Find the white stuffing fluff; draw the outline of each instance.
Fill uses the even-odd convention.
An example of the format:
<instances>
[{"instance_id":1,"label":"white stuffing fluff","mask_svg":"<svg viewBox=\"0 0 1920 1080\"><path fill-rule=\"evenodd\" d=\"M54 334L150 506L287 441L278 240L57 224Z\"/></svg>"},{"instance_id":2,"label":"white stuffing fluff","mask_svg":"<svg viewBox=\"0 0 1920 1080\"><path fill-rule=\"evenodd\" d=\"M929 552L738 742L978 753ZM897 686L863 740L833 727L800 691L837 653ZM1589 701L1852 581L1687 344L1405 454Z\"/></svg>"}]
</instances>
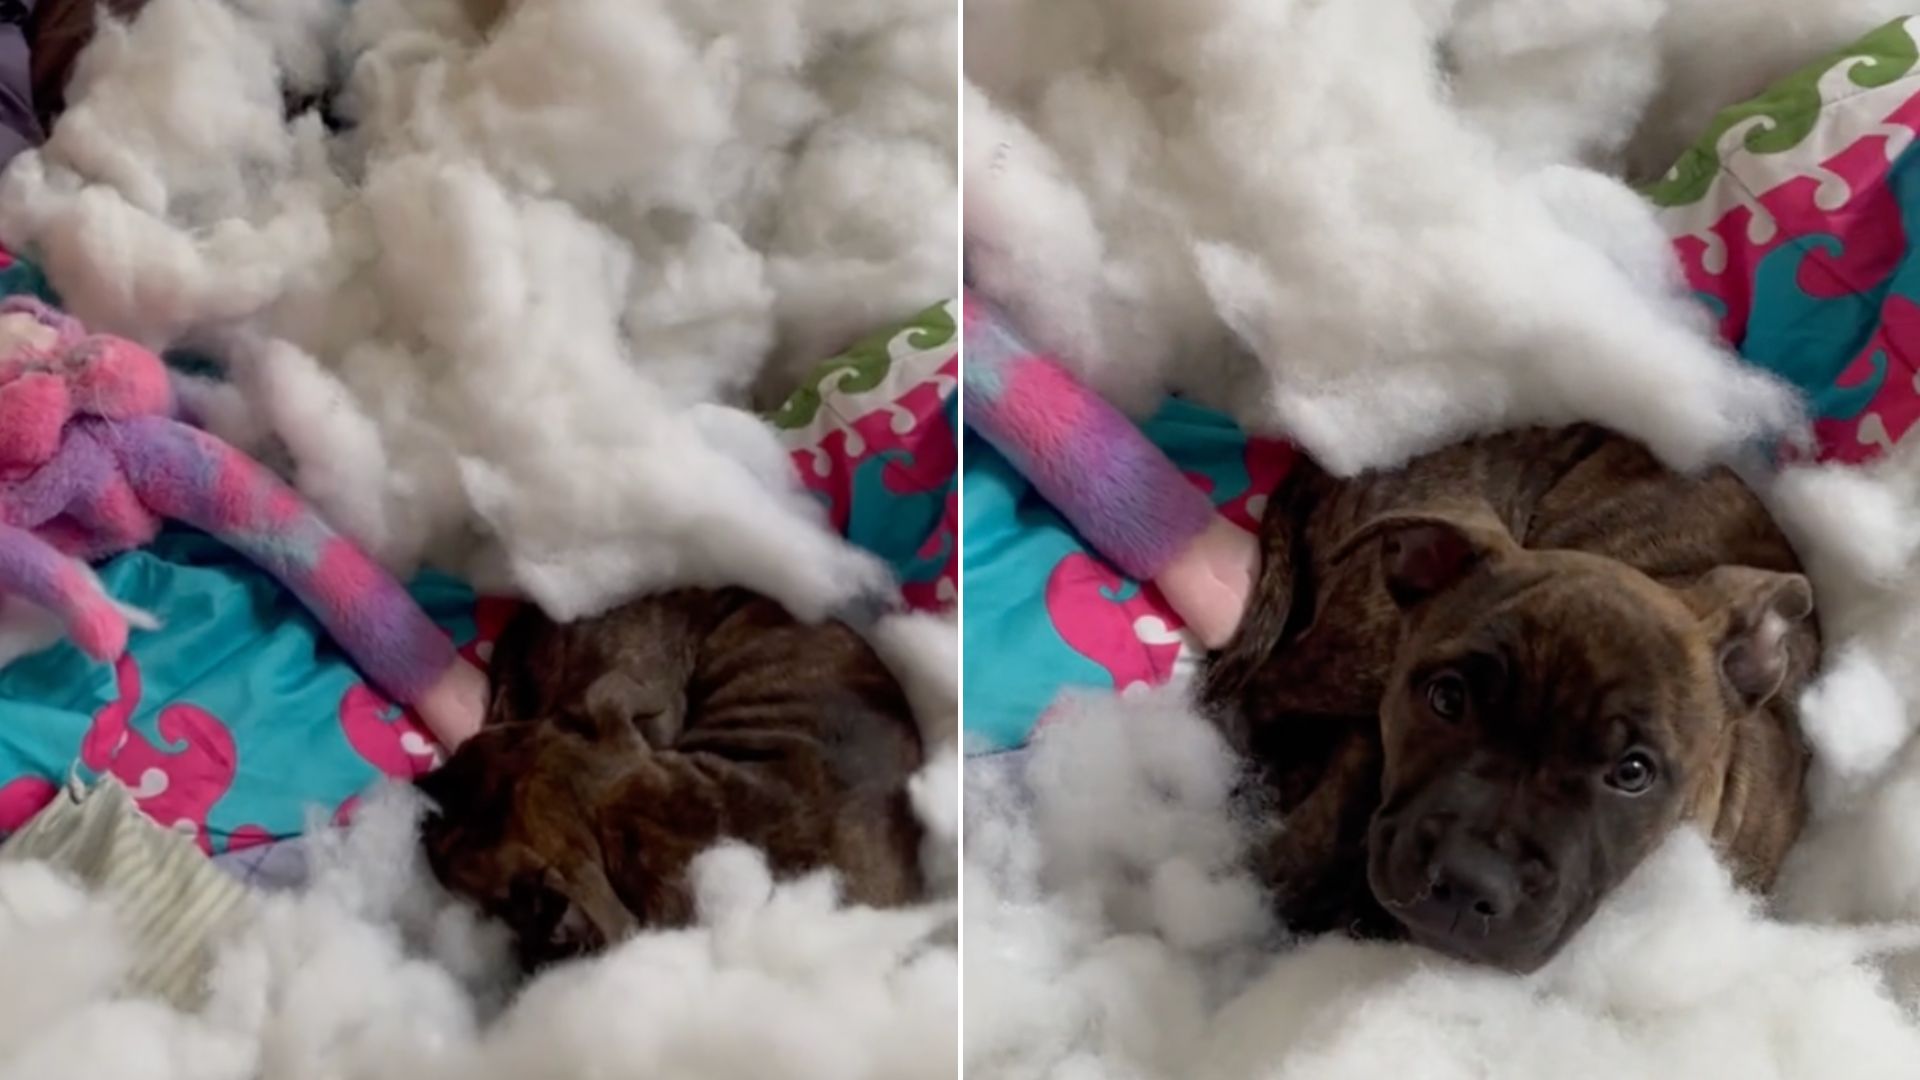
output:
<instances>
[{"instance_id":1,"label":"white stuffing fluff","mask_svg":"<svg viewBox=\"0 0 1920 1080\"><path fill-rule=\"evenodd\" d=\"M1828 809L1847 803L1881 774L1914 730L1914 708L1920 705L1920 609L1913 602L1920 589L1920 446L1908 439L1887 458L1868 467L1825 466L1791 469L1778 478L1769 491L1771 508L1802 554L1815 591L1826 648L1826 672L1803 701L1803 725L1817 752L1816 795Z\"/></svg>"},{"instance_id":2,"label":"white stuffing fluff","mask_svg":"<svg viewBox=\"0 0 1920 1080\"><path fill-rule=\"evenodd\" d=\"M691 0L512 0L484 33L460 0L155 1L131 24L108 22L79 62L67 111L42 150L21 157L0 185L0 237L40 259L75 315L153 345L191 344L217 357L283 447L300 488L396 571L430 560L490 587L522 590L560 619L596 612L645 587L743 583L813 618L886 588L882 567L835 538L785 470L767 468L773 437L738 408L783 392L797 371L879 326L952 295L956 262L956 16L948 0L765 0L716 6ZM356 122L336 135L311 111L283 120L282 87L310 94L341 84L331 110ZM208 419L247 434L231 408Z\"/></svg>"},{"instance_id":3,"label":"white stuffing fluff","mask_svg":"<svg viewBox=\"0 0 1920 1080\"><path fill-rule=\"evenodd\" d=\"M294 1080L349 1076L377 1080L552 1077L761 1077L774 1061L784 1075L817 1080L951 1078L957 1055L958 974L952 947L941 943L951 905L888 911L844 907L827 875L775 883L758 852L726 845L699 858L694 871L701 922L691 929L637 936L600 958L551 970L501 1006L504 942L439 891L416 855L417 804L406 791L391 789L365 803L357 825L316 858L314 882L303 893L260 898L245 926L218 945L208 1004L192 1015L120 994L116 985L124 963L110 913L38 863L0 865L0 950L12 972L34 971L32 980L11 979L0 1024L0 1078L42 1078L86 1072L131 1080Z\"/></svg>"},{"instance_id":4,"label":"white stuffing fluff","mask_svg":"<svg viewBox=\"0 0 1920 1080\"><path fill-rule=\"evenodd\" d=\"M897 612L880 617L867 632L868 641L906 691L916 718L921 722L923 742L931 746L957 741L960 692L959 626L957 613Z\"/></svg>"},{"instance_id":5,"label":"white stuffing fluff","mask_svg":"<svg viewBox=\"0 0 1920 1080\"><path fill-rule=\"evenodd\" d=\"M140 1080L242 1080L250 1074L248 1053L225 1034L210 1026L192 1022L153 1002L121 997L115 987L127 961L113 913L106 903L90 898L42 864L12 862L0 864L0 951L12 976L0 994L0 1079L23 1080L89 1074Z\"/></svg>"},{"instance_id":6,"label":"white stuffing fluff","mask_svg":"<svg viewBox=\"0 0 1920 1080\"><path fill-rule=\"evenodd\" d=\"M1126 408L1148 410L1170 388L1230 410L1250 428L1292 436L1338 473L1385 465L1479 429L1521 422L1600 421L1640 438L1682 468L1722 454L1753 435L1793 424L1794 405L1781 388L1738 364L1675 295L1672 270L1648 277L1665 242L1619 181L1594 171L1571 183L1564 174L1618 158L1664 85L1684 86L1705 114L1875 24L1886 5L1859 0L1804 9L1752 52L1696 41L1711 26L1742 40L1765 29L1755 8L1776 13L1785 5L1669 0L1600 4L1555 0L1444 0L1391 6L1226 0L976 0L967 4L967 145L964 151L969 265L980 288L1006 303L1024 328ZM1590 238L1618 229L1617 239L1597 251ZM1697 53L1713 56L1712 71L1695 71Z\"/></svg>"},{"instance_id":7,"label":"white stuffing fluff","mask_svg":"<svg viewBox=\"0 0 1920 1080\"><path fill-rule=\"evenodd\" d=\"M1237 766L1210 725L1183 705L1178 689L1074 704L1043 730L1016 776L977 762L968 775L965 867L966 1075L983 1077L1446 1078L1741 1076L1771 1078L1907 1077L1920 1050L1920 1021L1887 989L1876 959L1920 946L1920 927L1832 929L1769 918L1733 886L1700 834L1684 830L1653 855L1553 962L1525 979L1446 960L1415 947L1327 938L1286 944L1266 921L1264 895L1235 866L1253 820L1230 801ZM1913 871L1920 819L1920 782L1908 781L1866 828L1849 826L1856 848L1819 846L1828 860L1789 890L1820 919L1920 918L1920 874ZM1867 859L1887 859L1885 883L1858 894Z\"/></svg>"},{"instance_id":8,"label":"white stuffing fluff","mask_svg":"<svg viewBox=\"0 0 1920 1080\"><path fill-rule=\"evenodd\" d=\"M1214 730L1187 711L1176 693L1162 690L1125 699L1070 701L1038 737L1026 775L1000 775L968 767L963 863L966 1075L1006 1077L1184 1076L1215 993L1271 932L1259 889L1236 864L1246 847L1230 802L1238 765Z\"/></svg>"},{"instance_id":9,"label":"white stuffing fluff","mask_svg":"<svg viewBox=\"0 0 1920 1080\"><path fill-rule=\"evenodd\" d=\"M1815 751L1814 788L1816 821L1785 870L1785 907L1797 916L1853 922L1877 920L1920 921L1920 739L1914 738L1920 713L1920 607L1913 602L1920 593L1920 443L1905 439L1888 457L1867 468L1809 467L1786 472L1769 492L1774 509L1808 559L1828 649L1828 669L1803 699L1803 724ZM1891 965L1896 981L1909 1003L1920 1003L1920 957L1909 956Z\"/></svg>"},{"instance_id":10,"label":"white stuffing fluff","mask_svg":"<svg viewBox=\"0 0 1920 1080\"><path fill-rule=\"evenodd\" d=\"M956 1075L959 996L953 879L958 811L953 711L927 673L954 650L951 625L903 615L876 628L920 704L946 712L921 715L925 731L947 733L914 783L915 804L929 830L927 869L936 899L917 907L885 911L845 906L828 874L775 882L759 852L729 843L702 855L693 869L699 921L690 929L640 934L597 959L555 968L513 992L504 933L443 892L426 869L416 841L420 801L408 788L382 787L363 802L350 830L314 833L311 881L299 892L256 896L247 919L218 942L207 1004L191 1015L127 996L118 988L125 963L112 913L37 863L0 863L0 954L9 972L34 972L0 989L0 1080L87 1074L139 1080L324 1080L521 1080L526 1077L758 1079L776 1062L779 1074L809 1080L945 1080Z\"/></svg>"},{"instance_id":11,"label":"white stuffing fluff","mask_svg":"<svg viewBox=\"0 0 1920 1080\"><path fill-rule=\"evenodd\" d=\"M0 1080L43 1080L75 1069L132 1080L329 1080L520 1080L525 1077L758 1079L776 1061L781 1075L813 1080L947 1080L958 1062L959 967L955 941L959 808L957 624L951 616L888 614L871 624L870 639L907 690L929 754L910 786L911 802L926 831L921 860L932 900L916 907L885 911L845 906L830 874L776 883L759 852L726 844L702 856L693 868L699 922L688 930L642 934L595 960L554 969L517 990L511 985L505 935L441 890L423 865L417 842L419 800L407 788L382 787L362 804L351 829L311 835L312 878L301 892L258 896L217 947L206 1005L190 1015L122 991L126 960L112 912L38 863L0 863L0 958L10 972L35 972L0 989Z\"/></svg>"},{"instance_id":12,"label":"white stuffing fluff","mask_svg":"<svg viewBox=\"0 0 1920 1080\"><path fill-rule=\"evenodd\" d=\"M959 627L956 614L894 613L879 619L868 632L869 641L903 685L920 726L923 745L931 749L928 762L910 783L910 795L915 812L925 828L921 863L930 889L947 896L957 892L961 817L961 759L959 749L960 684Z\"/></svg>"}]
</instances>

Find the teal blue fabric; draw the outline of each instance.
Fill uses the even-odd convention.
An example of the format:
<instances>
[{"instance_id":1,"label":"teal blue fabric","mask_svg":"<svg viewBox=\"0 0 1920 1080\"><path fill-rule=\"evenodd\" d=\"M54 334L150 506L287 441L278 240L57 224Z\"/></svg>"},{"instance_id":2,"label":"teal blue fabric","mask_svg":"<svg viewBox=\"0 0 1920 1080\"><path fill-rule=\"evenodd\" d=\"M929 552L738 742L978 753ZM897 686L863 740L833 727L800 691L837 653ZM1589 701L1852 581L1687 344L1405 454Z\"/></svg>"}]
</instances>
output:
<instances>
[{"instance_id":1,"label":"teal blue fabric","mask_svg":"<svg viewBox=\"0 0 1920 1080\"><path fill-rule=\"evenodd\" d=\"M209 851L298 833L309 810L335 811L384 772L366 753L395 753L401 729L379 730L401 720L401 711L368 692L359 674L303 606L271 577L226 546L197 531L169 528L150 547L115 558L98 569L114 597L157 615L164 629L134 632L128 653L141 681L127 739L150 746L117 747L121 780L139 792L164 781L141 775L150 769L164 776L167 798L142 801L169 825L190 822ZM63 644L0 668L0 782L13 777L62 778L73 767L83 779L98 775L83 747L90 733L105 737L103 712L121 697L116 671ZM441 575L427 573L409 587L422 606L462 645L475 637L474 595L465 585ZM355 710L356 729L342 719Z\"/></svg>"},{"instance_id":2,"label":"teal blue fabric","mask_svg":"<svg viewBox=\"0 0 1920 1080\"><path fill-rule=\"evenodd\" d=\"M963 713L969 751L991 750L1020 745L1043 710L1064 687L1112 686L1104 668L1065 644L1038 598L1043 592L1046 573L1067 556L1087 550L1068 524L997 451L970 430L965 434L962 511L963 582L965 587Z\"/></svg>"},{"instance_id":3,"label":"teal blue fabric","mask_svg":"<svg viewBox=\"0 0 1920 1080\"><path fill-rule=\"evenodd\" d=\"M959 394L950 392L934 398L930 392L935 384L929 382L913 387L895 405L895 417L910 415L913 423L902 433L889 424L883 433L868 432L870 438L885 437L888 443L871 446L857 462L844 460L824 478L802 462L799 472L843 535L854 543L884 559L892 569L906 603L917 610L946 610L952 606L958 567L958 467L956 439Z\"/></svg>"}]
</instances>

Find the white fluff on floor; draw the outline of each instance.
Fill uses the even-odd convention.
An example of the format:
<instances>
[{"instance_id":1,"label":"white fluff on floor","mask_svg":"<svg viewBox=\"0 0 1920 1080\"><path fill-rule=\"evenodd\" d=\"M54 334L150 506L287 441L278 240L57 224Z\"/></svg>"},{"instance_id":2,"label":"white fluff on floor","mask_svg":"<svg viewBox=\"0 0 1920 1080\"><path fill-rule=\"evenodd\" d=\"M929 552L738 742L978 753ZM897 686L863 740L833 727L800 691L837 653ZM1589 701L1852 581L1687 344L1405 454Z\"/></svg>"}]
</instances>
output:
<instances>
[{"instance_id":1,"label":"white fluff on floor","mask_svg":"<svg viewBox=\"0 0 1920 1080\"><path fill-rule=\"evenodd\" d=\"M974 0L966 5L966 234L974 281L1009 306L1025 329L1125 406L1143 411L1171 387L1231 410L1251 428L1292 436L1338 473L1391 463L1477 429L1508 423L1598 420L1643 439L1677 465L1692 465L1793 420L1791 400L1775 385L1736 363L1679 296L1672 261L1647 257L1659 231L1628 189L1599 170L1627 153L1648 103L1668 88L1686 92L1687 120L1702 125L1714 109L1882 21L1887 2L1850 0L1765 23L1785 5L1708 0L1439 0L1390 6L1257 0ZM1707 26L1743 43L1769 30L1766 49L1699 43ZM1653 118L1638 146L1675 147Z\"/></svg>"},{"instance_id":2,"label":"white fluff on floor","mask_svg":"<svg viewBox=\"0 0 1920 1080\"><path fill-rule=\"evenodd\" d=\"M0 1077L112 1076L124 1080L226 1080L354 1077L375 1080L553 1077L763 1077L771 1061L787 1076L824 1080L952 1077L957 1047L958 974L953 949L941 943L951 906L885 911L842 907L826 876L775 884L756 851L726 846L703 856L695 868L701 923L689 930L641 935L597 960L555 970L537 980L496 1016L498 970L483 963L500 945L439 893L414 853L414 804L397 789L365 804L366 815L318 867L310 890L262 899L248 929L221 945L208 1004L194 1015L120 995L116 982L123 962L110 912L37 863L0 866L0 956L34 964L34 978L9 980L0 1027Z\"/></svg>"},{"instance_id":3,"label":"white fluff on floor","mask_svg":"<svg viewBox=\"0 0 1920 1080\"><path fill-rule=\"evenodd\" d=\"M1910 1076L1920 1045L1911 999L1890 994L1876 960L1920 945L1920 928L1812 926L1812 919L1920 919L1920 891L1912 888L1920 840L1920 768L1837 844L1816 831L1803 848L1820 864L1789 880L1782 898L1809 922L1776 921L1736 890L1699 833L1682 832L1654 855L1552 963L1525 979L1446 960L1413 946L1359 943L1336 937L1287 943L1267 921L1258 887L1234 868L1244 836L1229 793L1237 766L1210 725L1187 708L1177 689L1137 697L1082 701L1042 732L1018 778L970 765L965 867L966 1075L990 1078L1353 1078L1646 1078L1702 1076L1808 1080ZM1908 887L1902 903L1884 904L1893 878Z\"/></svg>"},{"instance_id":4,"label":"white fluff on floor","mask_svg":"<svg viewBox=\"0 0 1920 1080\"><path fill-rule=\"evenodd\" d=\"M517 587L559 618L593 612L646 585L746 583L813 617L884 586L880 568L831 536L783 470L766 470L774 440L736 411L759 385L763 405L809 363L953 293L956 258L956 18L949 0L755 0L718 6L693 0L514 0L501 6L448 0L154 1L132 25L107 24L79 62L66 113L43 149L19 159L0 186L0 238L41 260L76 315L154 345L196 345L221 359L289 456L300 488L390 566L404 571L426 558L490 586ZM317 92L336 74L345 87L333 109L358 125L334 136L311 111L285 122L281 88ZM486 31L467 12L502 8Z\"/></svg>"},{"instance_id":5,"label":"white fluff on floor","mask_svg":"<svg viewBox=\"0 0 1920 1080\"><path fill-rule=\"evenodd\" d=\"M826 874L775 883L759 853L731 844L703 855L694 870L700 921L690 929L642 934L597 959L553 969L513 995L508 992L505 940L439 889L424 866L416 842L418 799L403 787L383 788L363 803L351 830L315 834L312 881L299 892L259 897L251 920L219 945L206 1006L191 1015L124 995L118 981L126 963L112 913L38 863L0 864L0 952L10 972L35 972L0 985L0 1080L37 1080L84 1075L130 1080L515 1080L551 1078L757 1080L770 1070L800 1080L950 1080L957 1060L959 991L952 867L957 817L953 679L935 674L955 646L951 621L902 615L875 627L911 692L935 753L916 783L916 805L929 830L927 871L938 883L933 901L918 907L884 911L843 906Z\"/></svg>"}]
</instances>

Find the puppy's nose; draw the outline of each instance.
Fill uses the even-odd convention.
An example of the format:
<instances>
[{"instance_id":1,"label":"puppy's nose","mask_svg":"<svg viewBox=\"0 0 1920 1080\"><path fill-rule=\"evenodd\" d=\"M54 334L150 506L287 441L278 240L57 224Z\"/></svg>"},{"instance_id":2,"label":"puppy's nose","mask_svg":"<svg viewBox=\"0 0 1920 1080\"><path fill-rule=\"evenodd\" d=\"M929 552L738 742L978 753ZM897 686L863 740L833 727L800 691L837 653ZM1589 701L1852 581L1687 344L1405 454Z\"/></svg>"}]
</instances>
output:
<instances>
[{"instance_id":1,"label":"puppy's nose","mask_svg":"<svg viewBox=\"0 0 1920 1080\"><path fill-rule=\"evenodd\" d=\"M1486 844L1456 832L1441 841L1431 864L1431 901L1461 920L1469 917L1484 921L1498 921L1513 912L1520 893L1520 884L1510 861Z\"/></svg>"}]
</instances>

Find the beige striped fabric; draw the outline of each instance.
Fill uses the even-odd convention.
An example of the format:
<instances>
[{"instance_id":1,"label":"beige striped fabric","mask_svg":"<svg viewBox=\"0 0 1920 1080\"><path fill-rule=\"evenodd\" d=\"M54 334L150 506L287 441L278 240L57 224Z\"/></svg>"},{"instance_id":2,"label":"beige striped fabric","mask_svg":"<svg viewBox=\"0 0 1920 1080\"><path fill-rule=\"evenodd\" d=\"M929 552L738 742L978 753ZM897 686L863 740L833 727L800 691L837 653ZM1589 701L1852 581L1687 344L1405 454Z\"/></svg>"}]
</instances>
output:
<instances>
[{"instance_id":1,"label":"beige striped fabric","mask_svg":"<svg viewBox=\"0 0 1920 1080\"><path fill-rule=\"evenodd\" d=\"M0 845L0 860L39 860L52 866L113 906L132 957L125 988L131 993L157 997L185 1010L196 1010L205 1000L213 934L248 916L249 890L214 866L188 837L163 827L139 811L130 792L114 778L104 777L89 790L73 782L33 820Z\"/></svg>"}]
</instances>

